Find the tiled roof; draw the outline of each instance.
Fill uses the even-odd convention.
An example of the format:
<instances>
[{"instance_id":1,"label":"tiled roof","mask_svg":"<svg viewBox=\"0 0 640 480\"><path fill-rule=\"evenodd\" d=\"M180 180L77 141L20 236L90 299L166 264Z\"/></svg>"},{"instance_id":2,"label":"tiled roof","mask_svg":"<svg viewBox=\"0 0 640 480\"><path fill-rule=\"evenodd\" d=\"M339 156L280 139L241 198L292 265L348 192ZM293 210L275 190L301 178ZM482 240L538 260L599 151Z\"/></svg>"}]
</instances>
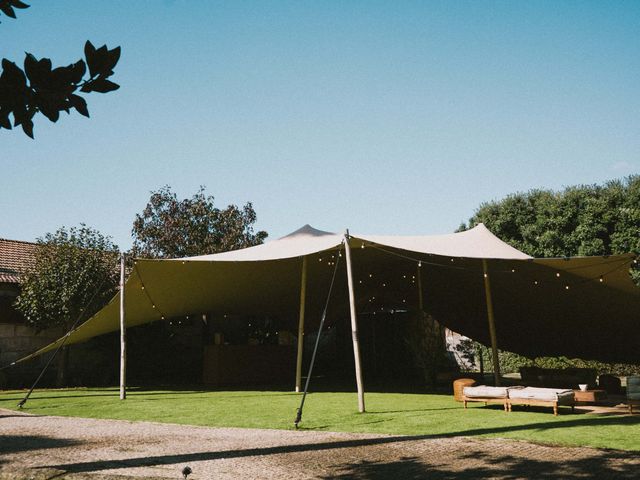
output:
<instances>
[{"instance_id":1,"label":"tiled roof","mask_svg":"<svg viewBox=\"0 0 640 480\"><path fill-rule=\"evenodd\" d=\"M0 282L9 283L19 283L22 270L33 262L33 257L37 244L29 242L3 239L0 238Z\"/></svg>"}]
</instances>

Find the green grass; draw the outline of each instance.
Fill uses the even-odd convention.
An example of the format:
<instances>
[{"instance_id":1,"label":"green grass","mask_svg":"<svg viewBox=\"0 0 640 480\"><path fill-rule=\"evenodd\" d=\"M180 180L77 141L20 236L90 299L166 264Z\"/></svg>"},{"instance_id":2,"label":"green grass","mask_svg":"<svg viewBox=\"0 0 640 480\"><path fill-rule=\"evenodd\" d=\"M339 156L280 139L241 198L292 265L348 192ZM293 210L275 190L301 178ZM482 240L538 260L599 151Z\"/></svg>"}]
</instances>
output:
<instances>
[{"instance_id":1,"label":"green grass","mask_svg":"<svg viewBox=\"0 0 640 480\"><path fill-rule=\"evenodd\" d=\"M367 414L357 414L357 399L355 393L312 393L307 397L301 428L310 430L415 435L427 438L460 436L509 438L539 443L597 447L640 451L640 416L620 415L571 414L569 408L562 408L559 416L554 418L550 408L533 409L525 412L522 407L507 414L498 406L485 407L481 404L474 404L466 411L448 395L380 393L366 394ZM36 390L23 411L35 414L148 421L217 427L293 429L293 421L301 396L290 392L258 391L143 390L139 389L130 390L127 401L120 402L116 388L90 389ZM0 407L14 409L25 392L9 391L0 393Z\"/></svg>"}]
</instances>

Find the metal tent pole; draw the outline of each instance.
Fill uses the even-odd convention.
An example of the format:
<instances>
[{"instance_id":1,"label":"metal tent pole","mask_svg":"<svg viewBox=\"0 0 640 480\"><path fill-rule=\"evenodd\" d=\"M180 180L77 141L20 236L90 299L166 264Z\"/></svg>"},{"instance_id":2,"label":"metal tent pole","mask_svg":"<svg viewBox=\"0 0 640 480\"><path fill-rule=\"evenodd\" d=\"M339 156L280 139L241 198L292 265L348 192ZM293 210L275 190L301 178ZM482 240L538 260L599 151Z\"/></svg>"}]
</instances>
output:
<instances>
[{"instance_id":1,"label":"metal tent pole","mask_svg":"<svg viewBox=\"0 0 640 480\"><path fill-rule=\"evenodd\" d=\"M300 291L299 324L298 331L297 354L295 391L300 393L302 384L302 367L304 343L304 332L305 310L306 296L307 274L307 258L305 255L302 260L301 284Z\"/></svg>"},{"instance_id":2,"label":"metal tent pole","mask_svg":"<svg viewBox=\"0 0 640 480\"><path fill-rule=\"evenodd\" d=\"M121 256L120 273L120 342L121 347L120 364L120 400L126 400L126 337L125 314L125 256L124 252Z\"/></svg>"},{"instance_id":3,"label":"metal tent pole","mask_svg":"<svg viewBox=\"0 0 640 480\"><path fill-rule=\"evenodd\" d=\"M358 405L360 414L365 412L364 391L362 376L360 353L358 336L357 315L355 301L353 275L352 270L351 251L349 243L349 231L346 229L344 236L345 251L349 298L350 312L355 366L356 380L358 395Z\"/></svg>"},{"instance_id":4,"label":"metal tent pole","mask_svg":"<svg viewBox=\"0 0 640 480\"><path fill-rule=\"evenodd\" d=\"M497 386L501 386L500 375L500 367L498 355L497 341L495 323L494 312L491 291L491 285L488 270L487 259L482 259L486 303L488 320L492 351L492 357L495 385Z\"/></svg>"}]
</instances>

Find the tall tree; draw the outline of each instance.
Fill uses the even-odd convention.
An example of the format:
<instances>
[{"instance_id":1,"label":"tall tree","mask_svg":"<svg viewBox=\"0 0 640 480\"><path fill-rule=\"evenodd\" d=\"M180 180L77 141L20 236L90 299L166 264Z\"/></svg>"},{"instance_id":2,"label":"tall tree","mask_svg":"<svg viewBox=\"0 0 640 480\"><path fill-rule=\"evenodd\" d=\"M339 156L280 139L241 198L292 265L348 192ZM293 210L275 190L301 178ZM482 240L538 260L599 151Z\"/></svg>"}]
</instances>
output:
<instances>
[{"instance_id":1,"label":"tall tree","mask_svg":"<svg viewBox=\"0 0 640 480\"><path fill-rule=\"evenodd\" d=\"M110 238L83 224L78 228L61 228L38 239L38 243L33 264L25 270L20 294L15 303L18 310L25 316L27 324L39 331L58 326L68 331L76 321L85 321L106 304L115 294L119 277L117 266L118 250ZM58 385L64 384L68 352L62 351L58 372Z\"/></svg>"},{"instance_id":2,"label":"tall tree","mask_svg":"<svg viewBox=\"0 0 640 480\"><path fill-rule=\"evenodd\" d=\"M30 53L26 53L23 69L4 57L1 62L0 85L0 129L11 129L15 126L21 126L25 134L34 139L33 118L37 113L41 113L52 122L57 122L62 111L69 113L72 109L89 118L89 113L86 100L77 93L105 93L118 89L120 86L110 80L121 53L120 47L109 50L106 45L96 49L91 42L87 41L84 48L85 60L81 59L67 66L54 68L49 58L38 59ZM0 11L9 17L16 18L15 9L23 9L29 6L19 0L0 0Z\"/></svg>"},{"instance_id":3,"label":"tall tree","mask_svg":"<svg viewBox=\"0 0 640 480\"><path fill-rule=\"evenodd\" d=\"M261 244L268 235L265 231L254 232L254 225L257 219L256 213L250 201L241 208L232 204L223 209L214 206L214 197L205 194L205 188L201 187L192 197L179 200L169 186L165 186L157 191L152 191L149 201L141 214L136 215L132 230L133 240L132 254L138 257L161 258L171 258L207 254L238 249Z\"/></svg>"},{"instance_id":4,"label":"tall tree","mask_svg":"<svg viewBox=\"0 0 640 480\"><path fill-rule=\"evenodd\" d=\"M582 185L568 187L561 191L539 190L512 194L501 200L483 203L471 218L467 224L462 224L459 230L465 230L482 222L495 234L511 245L535 257L556 257L582 255L601 255L627 253L640 253L640 175L634 175L621 180L614 180L601 185ZM634 278L639 279L638 272L633 272Z\"/></svg>"}]
</instances>

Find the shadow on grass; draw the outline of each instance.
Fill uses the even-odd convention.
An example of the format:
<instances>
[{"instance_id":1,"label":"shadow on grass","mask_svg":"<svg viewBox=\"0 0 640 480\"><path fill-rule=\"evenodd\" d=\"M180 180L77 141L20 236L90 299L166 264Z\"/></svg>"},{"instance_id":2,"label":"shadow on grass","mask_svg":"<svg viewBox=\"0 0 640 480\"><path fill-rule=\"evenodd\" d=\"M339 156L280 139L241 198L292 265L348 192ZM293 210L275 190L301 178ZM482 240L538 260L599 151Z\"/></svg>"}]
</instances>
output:
<instances>
[{"instance_id":1,"label":"shadow on grass","mask_svg":"<svg viewBox=\"0 0 640 480\"><path fill-rule=\"evenodd\" d=\"M444 439L463 436L467 437L514 432L528 430L545 430L579 426L588 426L593 427L617 425L640 425L640 417L594 417L590 418L582 417L562 422L553 421L514 426L492 427L464 430L442 434L411 436L392 436L338 441L219 451L139 457L116 460L103 460L46 466L69 473L84 473L112 469L131 468L236 458L323 451L392 444L422 440ZM459 471L444 470L439 472L436 467L430 467L422 472L423 467L411 462L404 468L415 469L416 475L407 472L406 478L420 478L427 476L418 473L428 473L429 479L450 478L492 478L499 472L508 478L551 478L546 476L567 464L567 474L555 475L553 478L578 478L578 474L582 472L590 475L595 472L593 466L583 468L577 463L564 459L560 462L549 461L544 462L512 457L501 457L490 461L491 466L486 466L481 469L470 469L464 477ZM390 463L363 463L342 465L339 469L345 469L342 478L370 479L385 478L384 474L390 472L389 468L400 467L395 461ZM593 464L605 468L609 459L638 460L638 452L629 452L602 450L593 450L600 460ZM599 470L599 474L581 478L611 478L612 472ZM504 475L504 468L512 468L512 476ZM471 459L483 454L479 448L477 454L472 454ZM637 478L637 476L618 476L614 478ZM532 476L523 476L530 471Z\"/></svg>"}]
</instances>

